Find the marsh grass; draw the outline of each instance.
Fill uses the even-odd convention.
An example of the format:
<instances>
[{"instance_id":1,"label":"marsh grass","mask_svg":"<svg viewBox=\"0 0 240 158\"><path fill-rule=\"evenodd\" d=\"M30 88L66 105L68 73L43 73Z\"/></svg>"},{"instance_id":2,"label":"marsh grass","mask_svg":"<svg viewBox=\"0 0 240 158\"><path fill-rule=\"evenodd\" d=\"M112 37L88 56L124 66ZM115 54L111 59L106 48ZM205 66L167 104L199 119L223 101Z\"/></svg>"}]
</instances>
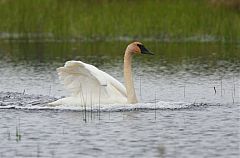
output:
<instances>
[{"instance_id":1,"label":"marsh grass","mask_svg":"<svg viewBox=\"0 0 240 158\"><path fill-rule=\"evenodd\" d=\"M192 0L172 0L174 1L162 0L147 1L142 0L136 1L137 0L130 1L124 0L120 1L114 0L87 1L81 0L77 1L73 0L64 1L56 0L14 0L8 1L4 0L0 0L0 17L1 21L0 26L0 37L4 39L38 39L43 40L47 38L58 39L71 39L82 40L91 39L95 40L124 39L136 39L140 38L151 39L158 39L166 41L185 40L195 40L199 41L204 40L233 41L239 40L240 34L240 19L239 12L232 9L227 9L224 7L216 7L207 0L198 1Z\"/></svg>"},{"instance_id":2,"label":"marsh grass","mask_svg":"<svg viewBox=\"0 0 240 158\"><path fill-rule=\"evenodd\" d=\"M210 0L211 3L218 7L223 7L231 9L238 11L240 11L240 1L238 0Z\"/></svg>"},{"instance_id":3,"label":"marsh grass","mask_svg":"<svg viewBox=\"0 0 240 158\"><path fill-rule=\"evenodd\" d=\"M17 142L21 141L22 135L21 136L20 123L20 117L18 120L18 124L16 126L16 140Z\"/></svg>"},{"instance_id":4,"label":"marsh grass","mask_svg":"<svg viewBox=\"0 0 240 158\"><path fill-rule=\"evenodd\" d=\"M155 121L157 117L157 111L156 113L157 108L156 107L157 99L156 95L157 97L157 91L155 91L154 106L155 104L154 115Z\"/></svg>"},{"instance_id":5,"label":"marsh grass","mask_svg":"<svg viewBox=\"0 0 240 158\"><path fill-rule=\"evenodd\" d=\"M7 128L7 136L9 142L11 139L11 134L9 128Z\"/></svg>"}]
</instances>

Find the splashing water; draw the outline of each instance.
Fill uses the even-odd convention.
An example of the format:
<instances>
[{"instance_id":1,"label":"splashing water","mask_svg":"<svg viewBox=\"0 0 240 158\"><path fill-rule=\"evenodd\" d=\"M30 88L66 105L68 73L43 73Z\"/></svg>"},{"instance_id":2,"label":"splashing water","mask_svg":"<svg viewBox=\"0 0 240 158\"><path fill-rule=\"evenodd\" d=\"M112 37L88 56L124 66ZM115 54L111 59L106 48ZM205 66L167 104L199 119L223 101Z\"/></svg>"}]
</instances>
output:
<instances>
[{"instance_id":1,"label":"splashing water","mask_svg":"<svg viewBox=\"0 0 240 158\"><path fill-rule=\"evenodd\" d=\"M146 103L128 104L107 104L109 105L98 104L90 106L78 106L80 105L72 106L65 105L59 106L52 106L48 105L48 103L58 99L53 97L41 95L33 95L21 93L13 92L0 92L0 109L13 109L44 110L67 110L82 111L84 110L96 112L97 111L110 111L114 112L121 111L145 110L157 110L172 109L172 110L176 109L180 109L191 108L207 105L207 104L198 103L176 102L155 101Z\"/></svg>"}]
</instances>

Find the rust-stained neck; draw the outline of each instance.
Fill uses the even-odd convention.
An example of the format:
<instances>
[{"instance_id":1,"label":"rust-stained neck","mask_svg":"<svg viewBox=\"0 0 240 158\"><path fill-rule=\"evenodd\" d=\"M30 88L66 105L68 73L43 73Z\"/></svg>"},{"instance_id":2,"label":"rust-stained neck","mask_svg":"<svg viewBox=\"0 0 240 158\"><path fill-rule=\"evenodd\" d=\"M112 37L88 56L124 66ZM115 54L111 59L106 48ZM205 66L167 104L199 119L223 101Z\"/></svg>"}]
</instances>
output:
<instances>
[{"instance_id":1,"label":"rust-stained neck","mask_svg":"<svg viewBox=\"0 0 240 158\"><path fill-rule=\"evenodd\" d=\"M133 104L138 102L137 99L135 92L133 80L132 75L132 60L133 52L130 51L130 50L128 46L125 52L124 59L124 75L125 83L127 94L127 99L128 103Z\"/></svg>"}]
</instances>

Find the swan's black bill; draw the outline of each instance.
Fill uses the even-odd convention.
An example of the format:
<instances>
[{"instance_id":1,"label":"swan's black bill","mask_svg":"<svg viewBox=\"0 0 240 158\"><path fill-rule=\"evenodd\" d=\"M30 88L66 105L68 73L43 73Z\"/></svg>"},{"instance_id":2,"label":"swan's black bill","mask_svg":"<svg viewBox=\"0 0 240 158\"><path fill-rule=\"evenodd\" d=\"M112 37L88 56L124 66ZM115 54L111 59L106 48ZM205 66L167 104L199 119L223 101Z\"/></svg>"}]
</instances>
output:
<instances>
[{"instance_id":1,"label":"swan's black bill","mask_svg":"<svg viewBox=\"0 0 240 158\"><path fill-rule=\"evenodd\" d=\"M145 54L154 55L154 54L150 52L146 47L145 49L145 46L141 44L137 44L140 49L142 54Z\"/></svg>"}]
</instances>

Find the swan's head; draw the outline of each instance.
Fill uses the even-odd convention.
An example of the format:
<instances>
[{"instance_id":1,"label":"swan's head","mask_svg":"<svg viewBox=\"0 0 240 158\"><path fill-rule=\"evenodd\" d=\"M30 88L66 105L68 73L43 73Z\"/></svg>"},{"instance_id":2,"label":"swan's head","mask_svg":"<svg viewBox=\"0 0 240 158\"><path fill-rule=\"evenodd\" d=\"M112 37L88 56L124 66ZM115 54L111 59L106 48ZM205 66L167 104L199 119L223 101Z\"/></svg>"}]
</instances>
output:
<instances>
[{"instance_id":1,"label":"swan's head","mask_svg":"<svg viewBox=\"0 0 240 158\"><path fill-rule=\"evenodd\" d=\"M152 53L146 48L145 47L142 43L138 42L134 42L130 44L129 44L127 48L128 51L134 54L144 54L155 55Z\"/></svg>"}]
</instances>

